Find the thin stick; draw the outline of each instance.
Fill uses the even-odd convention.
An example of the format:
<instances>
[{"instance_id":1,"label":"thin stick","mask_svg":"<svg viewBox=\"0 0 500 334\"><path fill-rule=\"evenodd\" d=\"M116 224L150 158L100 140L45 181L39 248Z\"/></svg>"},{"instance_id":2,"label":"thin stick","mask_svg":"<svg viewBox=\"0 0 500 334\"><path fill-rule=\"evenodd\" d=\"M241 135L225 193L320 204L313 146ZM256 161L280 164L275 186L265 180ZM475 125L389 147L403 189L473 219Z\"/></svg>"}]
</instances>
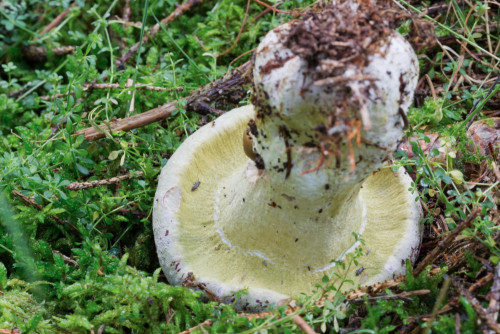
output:
<instances>
[{"instance_id":1,"label":"thin stick","mask_svg":"<svg viewBox=\"0 0 500 334\"><path fill-rule=\"evenodd\" d=\"M205 321L199 324L184 331L177 333L180 334L188 334L194 331L199 328L206 326L210 326L214 323L210 320L205 320Z\"/></svg>"},{"instance_id":2,"label":"thin stick","mask_svg":"<svg viewBox=\"0 0 500 334\"><path fill-rule=\"evenodd\" d=\"M54 28L69 14L70 10L70 8L76 5L76 3L72 3L74 4L71 4L69 8L68 8L62 12L50 23L40 32L40 35L43 35L48 32Z\"/></svg>"},{"instance_id":3,"label":"thin stick","mask_svg":"<svg viewBox=\"0 0 500 334\"><path fill-rule=\"evenodd\" d=\"M124 6L122 13L122 20L126 22L130 21L131 10L130 5L130 0L126 0Z\"/></svg>"},{"instance_id":4,"label":"thin stick","mask_svg":"<svg viewBox=\"0 0 500 334\"><path fill-rule=\"evenodd\" d=\"M500 326L497 322L495 318L491 317L482 306L480 302L465 288L464 288L462 284L457 277L453 277L452 282L453 286L458 290L461 296L465 297L472 306L478 315L486 324L490 329L492 329L495 333L500 334Z\"/></svg>"},{"instance_id":5,"label":"thin stick","mask_svg":"<svg viewBox=\"0 0 500 334\"><path fill-rule=\"evenodd\" d=\"M238 67L232 70L222 77L192 92L190 96L187 99L186 110L201 113L201 114L214 113L212 109L208 105L211 101L215 101L222 97L230 91L231 95L235 95L236 88L240 88L243 97L247 91L241 88L244 84L250 83L252 80L252 74L253 65L251 61L247 61Z\"/></svg>"},{"instance_id":6,"label":"thin stick","mask_svg":"<svg viewBox=\"0 0 500 334\"><path fill-rule=\"evenodd\" d=\"M75 51L75 46L60 46L49 49L43 46L29 45L21 48L26 58L33 61L42 62L45 60L49 51L56 56L61 57L69 54L73 54Z\"/></svg>"},{"instance_id":7,"label":"thin stick","mask_svg":"<svg viewBox=\"0 0 500 334\"><path fill-rule=\"evenodd\" d=\"M128 83L123 87L120 84L116 83L111 84L111 83L93 83L89 84L83 84L84 90L97 89L115 89L128 88L132 88L132 84ZM136 85L135 87L136 89L140 89L154 91L158 92L165 91L176 91L180 92L184 90L184 87L167 88L163 87L152 86L144 85Z\"/></svg>"},{"instance_id":8,"label":"thin stick","mask_svg":"<svg viewBox=\"0 0 500 334\"><path fill-rule=\"evenodd\" d=\"M251 0L247 0L247 4L243 20L241 24L240 29L236 38L232 45L224 51L219 54L219 56L222 56L230 52L237 44L240 38L247 20L248 16L249 9Z\"/></svg>"},{"instance_id":9,"label":"thin stick","mask_svg":"<svg viewBox=\"0 0 500 334\"><path fill-rule=\"evenodd\" d=\"M120 176L109 178L108 179L96 180L85 182L74 182L70 184L65 187L69 190L74 190L72 191L83 189L101 186L115 184L133 177L139 177L143 175L142 171L136 173L130 173Z\"/></svg>"},{"instance_id":10,"label":"thin stick","mask_svg":"<svg viewBox=\"0 0 500 334\"><path fill-rule=\"evenodd\" d=\"M483 277L479 280L471 285L468 290L472 293L473 292L479 288L482 287L488 283L493 279L493 274L490 272Z\"/></svg>"},{"instance_id":11,"label":"thin stick","mask_svg":"<svg viewBox=\"0 0 500 334\"><path fill-rule=\"evenodd\" d=\"M366 300L370 301L381 300L405 300L410 301L412 300L408 298L412 296L417 296L429 294L431 291L427 289L421 289L423 290L405 291L398 294L390 295L384 294L386 295L374 296L367 297L366 296ZM351 300L351 302L355 303L364 302L365 298L358 298Z\"/></svg>"},{"instance_id":12,"label":"thin stick","mask_svg":"<svg viewBox=\"0 0 500 334\"><path fill-rule=\"evenodd\" d=\"M76 268L79 268L79 264L74 260L58 251L57 250L53 250L52 253L55 254L59 255L63 258L64 262Z\"/></svg>"},{"instance_id":13,"label":"thin stick","mask_svg":"<svg viewBox=\"0 0 500 334\"><path fill-rule=\"evenodd\" d=\"M470 112L465 121L468 121L466 128L468 129L474 121L477 114L480 109L482 109L484 103L483 102L487 100L490 96L495 88L500 82L500 74L498 74L496 79L492 86L490 88L485 96L483 100L478 100L474 105Z\"/></svg>"},{"instance_id":14,"label":"thin stick","mask_svg":"<svg viewBox=\"0 0 500 334\"><path fill-rule=\"evenodd\" d=\"M35 202L35 200L24 195L20 192L16 190L12 190L12 194L19 198L24 202L40 211L43 211L43 206ZM70 226L77 235L81 235L79 231L74 225L69 222L65 221L58 217L54 215L50 215L49 217L53 220L62 225L66 225Z\"/></svg>"},{"instance_id":15,"label":"thin stick","mask_svg":"<svg viewBox=\"0 0 500 334\"><path fill-rule=\"evenodd\" d=\"M252 62L248 61L225 75L221 78L202 87L192 92L187 99L186 110L202 113L213 113L218 114L207 104L222 96L226 91L231 90L234 92L234 87L239 87L251 81ZM166 104L134 116L109 122L109 124L87 128L77 131L75 135L84 135L87 141L92 141L109 135L109 131L125 131L140 127L169 117L172 112L177 109L176 106L177 100Z\"/></svg>"},{"instance_id":16,"label":"thin stick","mask_svg":"<svg viewBox=\"0 0 500 334\"><path fill-rule=\"evenodd\" d=\"M1 329L0 330L0 334L21 334L21 331L17 328L13 329L13 330L5 328Z\"/></svg>"},{"instance_id":17,"label":"thin stick","mask_svg":"<svg viewBox=\"0 0 500 334\"><path fill-rule=\"evenodd\" d=\"M306 334L316 334L316 333L304 319L298 315L295 315L293 319L294 323L298 325Z\"/></svg>"},{"instance_id":18,"label":"thin stick","mask_svg":"<svg viewBox=\"0 0 500 334\"><path fill-rule=\"evenodd\" d=\"M436 300L430 317L427 322L427 325L423 333L427 334L431 328L434 321L439 310L439 308L445 298L450 285L450 278L446 277L443 283L442 287Z\"/></svg>"},{"instance_id":19,"label":"thin stick","mask_svg":"<svg viewBox=\"0 0 500 334\"><path fill-rule=\"evenodd\" d=\"M274 12L282 14L287 14L291 15L295 17L300 15L299 13L294 11L290 11L280 10L262 1L258 0L253 0L257 3L261 5Z\"/></svg>"},{"instance_id":20,"label":"thin stick","mask_svg":"<svg viewBox=\"0 0 500 334\"><path fill-rule=\"evenodd\" d=\"M258 48L256 47L243 53L238 56L232 60L229 64L229 66L230 66L237 61L243 57L250 53L252 53Z\"/></svg>"},{"instance_id":21,"label":"thin stick","mask_svg":"<svg viewBox=\"0 0 500 334\"><path fill-rule=\"evenodd\" d=\"M493 319L497 319L500 308L500 264L498 264L495 268L494 274L493 283L488 294L490 300L489 301L489 305L486 311L490 314Z\"/></svg>"},{"instance_id":22,"label":"thin stick","mask_svg":"<svg viewBox=\"0 0 500 334\"><path fill-rule=\"evenodd\" d=\"M148 42L150 38L154 37L160 29L160 24L164 24L166 26L171 22L181 15L195 6L202 3L205 0L188 0L183 4L179 6L168 16L158 23L154 25L144 37L141 43L144 45ZM140 46L140 42L135 43L121 58L118 65L120 67L124 65L128 60L131 57L137 52Z\"/></svg>"},{"instance_id":23,"label":"thin stick","mask_svg":"<svg viewBox=\"0 0 500 334\"><path fill-rule=\"evenodd\" d=\"M481 212L481 208L477 207L473 209L473 210L466 219L462 221L459 225L437 244L435 248L423 259L415 269L413 274L416 276L420 274L425 268L429 264L438 257L443 250L465 229L469 227L473 221Z\"/></svg>"},{"instance_id":24,"label":"thin stick","mask_svg":"<svg viewBox=\"0 0 500 334\"><path fill-rule=\"evenodd\" d=\"M83 85L83 91L87 91L95 89L116 89L131 88L132 86L129 82L123 87L117 83L87 83ZM143 85L136 85L135 88L138 89L153 91L158 92L162 92L166 91L168 92L173 91L182 92L185 88L181 86L173 88L169 88L153 86ZM60 98L68 95L68 93L57 93L59 94L42 96L40 98L43 100L49 100L53 98Z\"/></svg>"},{"instance_id":25,"label":"thin stick","mask_svg":"<svg viewBox=\"0 0 500 334\"><path fill-rule=\"evenodd\" d=\"M274 5L269 8L267 8L257 15L250 23L253 24L257 21L262 17L267 14L271 12L273 12L274 9L278 7L283 3L281 2L276 2Z\"/></svg>"},{"instance_id":26,"label":"thin stick","mask_svg":"<svg viewBox=\"0 0 500 334\"><path fill-rule=\"evenodd\" d=\"M76 136L83 135L87 141L91 141L99 139L109 135L109 132L114 131L126 131L153 123L166 118L175 110L177 109L176 105L177 101L174 101L150 110L146 112L139 114L130 117L109 122L109 124L92 127L80 130L75 133Z\"/></svg>"},{"instance_id":27,"label":"thin stick","mask_svg":"<svg viewBox=\"0 0 500 334\"><path fill-rule=\"evenodd\" d=\"M431 94L434 100L437 99L437 95L433 84L431 79L428 74L425 74L425 78L431 91Z\"/></svg>"}]
</instances>

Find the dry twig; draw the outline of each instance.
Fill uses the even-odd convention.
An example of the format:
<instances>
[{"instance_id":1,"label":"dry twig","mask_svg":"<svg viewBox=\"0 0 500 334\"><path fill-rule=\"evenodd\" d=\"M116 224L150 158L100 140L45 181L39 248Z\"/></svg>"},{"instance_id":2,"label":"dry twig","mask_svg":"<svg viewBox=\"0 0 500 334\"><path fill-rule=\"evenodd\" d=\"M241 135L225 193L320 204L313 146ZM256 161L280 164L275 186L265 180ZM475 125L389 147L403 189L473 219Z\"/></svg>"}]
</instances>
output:
<instances>
[{"instance_id":1,"label":"dry twig","mask_svg":"<svg viewBox=\"0 0 500 334\"><path fill-rule=\"evenodd\" d=\"M30 60L38 62L42 62L46 60L48 54L51 53L54 55L59 57L75 53L75 46L60 46L49 49L43 46L28 45L21 48L25 57Z\"/></svg>"},{"instance_id":2,"label":"dry twig","mask_svg":"<svg viewBox=\"0 0 500 334\"><path fill-rule=\"evenodd\" d=\"M116 83L92 83L88 84L84 84L83 86L84 90L101 89L113 89L132 88L132 85L128 82L123 88L120 84ZM184 90L184 87L180 87L170 88L161 87L145 85L137 85L133 88L138 89L147 90L159 92L168 91L175 91L180 92Z\"/></svg>"},{"instance_id":3,"label":"dry twig","mask_svg":"<svg viewBox=\"0 0 500 334\"><path fill-rule=\"evenodd\" d=\"M150 38L154 37L159 31L162 24L166 26L171 22L181 15L195 6L202 3L204 0L187 0L185 3L179 6L168 16L160 21L160 23L155 24L144 36L142 42L143 46L148 42ZM130 57L131 57L137 52L139 48L141 43L139 41L130 48L121 58L118 62L117 67L119 68L123 67Z\"/></svg>"},{"instance_id":4,"label":"dry twig","mask_svg":"<svg viewBox=\"0 0 500 334\"><path fill-rule=\"evenodd\" d=\"M4 329L0 329L0 334L21 334L21 331L17 328L11 329L13 330L5 328Z\"/></svg>"},{"instance_id":5,"label":"dry twig","mask_svg":"<svg viewBox=\"0 0 500 334\"><path fill-rule=\"evenodd\" d=\"M500 325L492 315L487 312L482 306L480 302L470 293L468 289L465 288L457 277L453 277L451 284L457 289L461 296L465 297L472 306L480 318L485 322L488 327L496 333L500 334Z\"/></svg>"},{"instance_id":6,"label":"dry twig","mask_svg":"<svg viewBox=\"0 0 500 334\"><path fill-rule=\"evenodd\" d=\"M230 52L237 44L240 38L247 20L251 0L247 0L247 4L244 17L240 27L240 29L237 36L235 40L230 47L225 50L218 55L221 56L222 56Z\"/></svg>"},{"instance_id":7,"label":"dry twig","mask_svg":"<svg viewBox=\"0 0 500 334\"><path fill-rule=\"evenodd\" d=\"M130 21L131 9L130 4L130 0L126 0L123 8L122 15L122 20L126 22Z\"/></svg>"},{"instance_id":8,"label":"dry twig","mask_svg":"<svg viewBox=\"0 0 500 334\"><path fill-rule=\"evenodd\" d=\"M431 291L427 289L421 289L423 290L405 291L404 291L398 294L390 295L385 294L383 295L365 297L367 298L365 299L369 301L382 300L402 300L411 302L411 299L409 297L429 294ZM357 298L355 299L349 300L354 303L364 302L365 298Z\"/></svg>"},{"instance_id":9,"label":"dry twig","mask_svg":"<svg viewBox=\"0 0 500 334\"><path fill-rule=\"evenodd\" d=\"M70 10L70 8L76 5L76 3L72 3L67 9L62 12L50 23L40 32L40 35L42 35L48 32L54 28L69 14Z\"/></svg>"},{"instance_id":10,"label":"dry twig","mask_svg":"<svg viewBox=\"0 0 500 334\"><path fill-rule=\"evenodd\" d=\"M489 300L489 305L486 311L492 319L497 319L499 314L500 308L500 263L495 267L494 274L493 283L488 294Z\"/></svg>"},{"instance_id":11,"label":"dry twig","mask_svg":"<svg viewBox=\"0 0 500 334\"><path fill-rule=\"evenodd\" d=\"M43 211L43 206L35 202L35 200L24 195L20 192L16 190L12 190L12 194L19 198L24 202L40 211ZM75 234L80 235L80 233L78 229L74 225L67 221L63 220L60 218L54 215L50 215L49 217L53 220L62 225L66 225L70 226Z\"/></svg>"},{"instance_id":12,"label":"dry twig","mask_svg":"<svg viewBox=\"0 0 500 334\"><path fill-rule=\"evenodd\" d=\"M57 250L53 250L52 253L55 254L59 255L63 258L64 262L76 268L79 268L79 264L74 260L58 251Z\"/></svg>"},{"instance_id":13,"label":"dry twig","mask_svg":"<svg viewBox=\"0 0 500 334\"><path fill-rule=\"evenodd\" d=\"M298 325L306 334L316 334L316 333L304 319L298 315L295 315L293 319L294 323Z\"/></svg>"},{"instance_id":14,"label":"dry twig","mask_svg":"<svg viewBox=\"0 0 500 334\"><path fill-rule=\"evenodd\" d=\"M69 190L77 190L107 185L115 184L133 177L139 177L143 175L142 171L136 173L130 173L120 176L110 178L106 179L89 181L85 182L74 182L70 184L65 187Z\"/></svg>"},{"instance_id":15,"label":"dry twig","mask_svg":"<svg viewBox=\"0 0 500 334\"><path fill-rule=\"evenodd\" d=\"M488 91L483 100L477 100L475 104L473 106L467 117L468 119L475 111L477 106L492 93L495 88L497 84L500 84L500 74L498 74L496 79L495 81ZM470 118L470 120L467 125L467 129L471 126L475 119L477 115L477 113Z\"/></svg>"},{"instance_id":16,"label":"dry twig","mask_svg":"<svg viewBox=\"0 0 500 334\"><path fill-rule=\"evenodd\" d=\"M109 122L109 124L92 127L80 130L75 133L75 135L83 135L87 141L91 141L102 138L109 134L110 131L126 131L153 123L168 117L173 111L177 109L176 106L177 101L174 101L150 110L146 112L129 117L124 119L120 119Z\"/></svg>"},{"instance_id":17,"label":"dry twig","mask_svg":"<svg viewBox=\"0 0 500 334\"><path fill-rule=\"evenodd\" d=\"M493 274L490 272L489 272L479 280L472 284L469 288L469 290L471 293L487 284L488 283L493 279Z\"/></svg>"},{"instance_id":18,"label":"dry twig","mask_svg":"<svg viewBox=\"0 0 500 334\"><path fill-rule=\"evenodd\" d=\"M194 91L187 99L186 110L202 113L214 113L219 114L218 112L214 112L214 108L210 107L209 103L225 98L232 102L237 100L243 98L242 92L247 92L240 86L251 81L250 76L252 66L251 62L246 62L237 68L231 71L221 78ZM91 141L104 137L109 134L109 131L125 131L140 127L167 118L175 110L177 101L173 101L166 104L150 110L146 112L122 119L112 121L107 124L88 128L77 131L75 135L84 135L86 140Z\"/></svg>"},{"instance_id":19,"label":"dry twig","mask_svg":"<svg viewBox=\"0 0 500 334\"><path fill-rule=\"evenodd\" d=\"M180 334L188 334L194 331L199 328L201 328L205 326L210 326L214 323L210 320L205 320L205 321L195 326L184 331L177 333Z\"/></svg>"},{"instance_id":20,"label":"dry twig","mask_svg":"<svg viewBox=\"0 0 500 334\"><path fill-rule=\"evenodd\" d=\"M473 221L481 212L481 208L477 207L473 209L473 210L466 219L461 222L457 227L442 239L432 251L428 253L426 257L418 264L414 271L414 275L417 276L424 270L426 266L430 264L440 256L442 251L447 248L456 237L465 229L470 226Z\"/></svg>"},{"instance_id":21,"label":"dry twig","mask_svg":"<svg viewBox=\"0 0 500 334\"><path fill-rule=\"evenodd\" d=\"M186 110L204 114L212 113L217 114L221 113L210 106L210 102L225 100L230 103L238 103L246 94L246 90L242 86L253 81L251 76L253 65L251 61L247 61L238 67L232 70L220 78L192 92L190 96L187 99Z\"/></svg>"},{"instance_id":22,"label":"dry twig","mask_svg":"<svg viewBox=\"0 0 500 334\"><path fill-rule=\"evenodd\" d=\"M83 86L83 91L87 91L95 89L115 89L132 88L132 85L128 83L123 87L117 83L84 83ZM169 88L153 86L145 85L136 85L134 88L138 90L147 90L151 91L160 92L169 91L167 92L173 91L182 92L185 88L180 86L173 88ZM39 97L43 100L47 100L64 97L68 95L68 93L58 93L60 94L48 95Z\"/></svg>"}]
</instances>

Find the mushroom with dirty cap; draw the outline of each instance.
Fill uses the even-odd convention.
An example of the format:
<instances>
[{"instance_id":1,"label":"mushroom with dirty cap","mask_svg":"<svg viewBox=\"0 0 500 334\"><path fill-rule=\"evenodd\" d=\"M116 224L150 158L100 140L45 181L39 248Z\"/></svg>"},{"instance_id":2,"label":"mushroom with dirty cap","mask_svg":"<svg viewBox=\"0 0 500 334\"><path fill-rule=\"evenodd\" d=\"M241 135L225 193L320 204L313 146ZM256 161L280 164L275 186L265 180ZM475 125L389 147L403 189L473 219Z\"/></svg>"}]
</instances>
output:
<instances>
[{"instance_id":1,"label":"mushroom with dirty cap","mask_svg":"<svg viewBox=\"0 0 500 334\"><path fill-rule=\"evenodd\" d=\"M185 140L163 168L155 198L153 215L155 240L160 263L170 284L180 284L188 277L192 277L218 298L224 299L243 289L248 291L237 303L237 307L255 310L266 308L288 297L310 292L341 261L363 243L364 256L359 259L360 274L351 273L349 277L358 284L370 284L404 273L405 259L415 260L420 245L421 231L419 224L421 209L415 195L409 191L412 181L403 168L394 173L389 167L380 169L391 156L403 136L405 115L411 102L418 77L418 61L410 44L398 33L390 29L390 24L377 6L363 1L321 6L299 19L275 28L266 35L255 52L252 104L228 112L201 128Z\"/></svg>"}]
</instances>

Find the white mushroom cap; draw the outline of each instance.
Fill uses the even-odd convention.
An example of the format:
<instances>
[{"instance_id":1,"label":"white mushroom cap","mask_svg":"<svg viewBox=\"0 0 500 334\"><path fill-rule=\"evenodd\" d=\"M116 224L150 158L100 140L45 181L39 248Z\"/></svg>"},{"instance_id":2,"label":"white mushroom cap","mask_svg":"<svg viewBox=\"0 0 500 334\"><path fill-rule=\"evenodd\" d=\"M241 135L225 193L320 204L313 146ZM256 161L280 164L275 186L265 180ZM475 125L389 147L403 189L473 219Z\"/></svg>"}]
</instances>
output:
<instances>
[{"instance_id":1,"label":"white mushroom cap","mask_svg":"<svg viewBox=\"0 0 500 334\"><path fill-rule=\"evenodd\" d=\"M240 308L260 309L287 297L310 292L323 276L336 270L333 260L341 260L362 244L353 237L353 232L363 238L365 255L358 261L364 269L360 275L349 273L349 278L360 284L369 284L404 273L404 259L415 259L419 249L421 208L414 194L410 193L411 178L401 169L395 174L387 168L375 172L394 151L403 133L402 113L406 112L412 98L418 74L418 63L411 47L399 34L392 32L383 38L371 42L378 45L377 51L365 56L363 67L347 62L342 64L341 71L328 69L324 73L335 73L334 77L323 76L323 66L338 66L324 58L314 67L289 41L296 26L289 24L275 29L266 36L256 52L254 79L254 106L235 109L200 129L187 139L170 159L160 175L153 211L155 240L160 262L170 283L179 285L192 272L196 281L204 284L216 296L223 299L242 289L248 289L248 293L237 303ZM252 138L254 154L242 146L242 137L248 124Z\"/></svg>"}]
</instances>

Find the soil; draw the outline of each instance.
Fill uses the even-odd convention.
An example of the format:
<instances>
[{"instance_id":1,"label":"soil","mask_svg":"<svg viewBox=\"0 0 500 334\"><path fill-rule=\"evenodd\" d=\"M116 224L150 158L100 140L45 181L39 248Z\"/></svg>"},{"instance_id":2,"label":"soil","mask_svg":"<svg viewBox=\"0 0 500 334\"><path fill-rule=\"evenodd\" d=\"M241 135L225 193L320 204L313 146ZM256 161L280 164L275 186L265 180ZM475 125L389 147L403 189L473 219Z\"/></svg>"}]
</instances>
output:
<instances>
[{"instance_id":1,"label":"soil","mask_svg":"<svg viewBox=\"0 0 500 334\"><path fill-rule=\"evenodd\" d=\"M291 31L285 44L292 52L306 60L313 71L316 80L343 75L345 65L352 64L362 67L367 64L369 56L378 51L380 46L392 32L393 18L383 14L388 10L381 5L373 5L369 2L359 1L359 10L353 10L352 2L346 2L334 5L330 4L324 4L305 14L303 18L293 22Z\"/></svg>"},{"instance_id":2,"label":"soil","mask_svg":"<svg viewBox=\"0 0 500 334\"><path fill-rule=\"evenodd\" d=\"M429 45L431 41L435 41L433 27L428 22L412 16L393 6L391 1L379 1L375 4L368 0L360 0L356 2L361 8L354 10L351 0L338 4L321 4L305 14L303 18L292 23L292 28L285 45L296 54L304 58L315 71L317 76L317 80L343 74L342 65L353 64L361 67L366 64L370 55L379 52L379 48L396 27L400 24L403 19L410 19L412 23L408 39L416 49L420 49L425 44Z\"/></svg>"}]
</instances>

